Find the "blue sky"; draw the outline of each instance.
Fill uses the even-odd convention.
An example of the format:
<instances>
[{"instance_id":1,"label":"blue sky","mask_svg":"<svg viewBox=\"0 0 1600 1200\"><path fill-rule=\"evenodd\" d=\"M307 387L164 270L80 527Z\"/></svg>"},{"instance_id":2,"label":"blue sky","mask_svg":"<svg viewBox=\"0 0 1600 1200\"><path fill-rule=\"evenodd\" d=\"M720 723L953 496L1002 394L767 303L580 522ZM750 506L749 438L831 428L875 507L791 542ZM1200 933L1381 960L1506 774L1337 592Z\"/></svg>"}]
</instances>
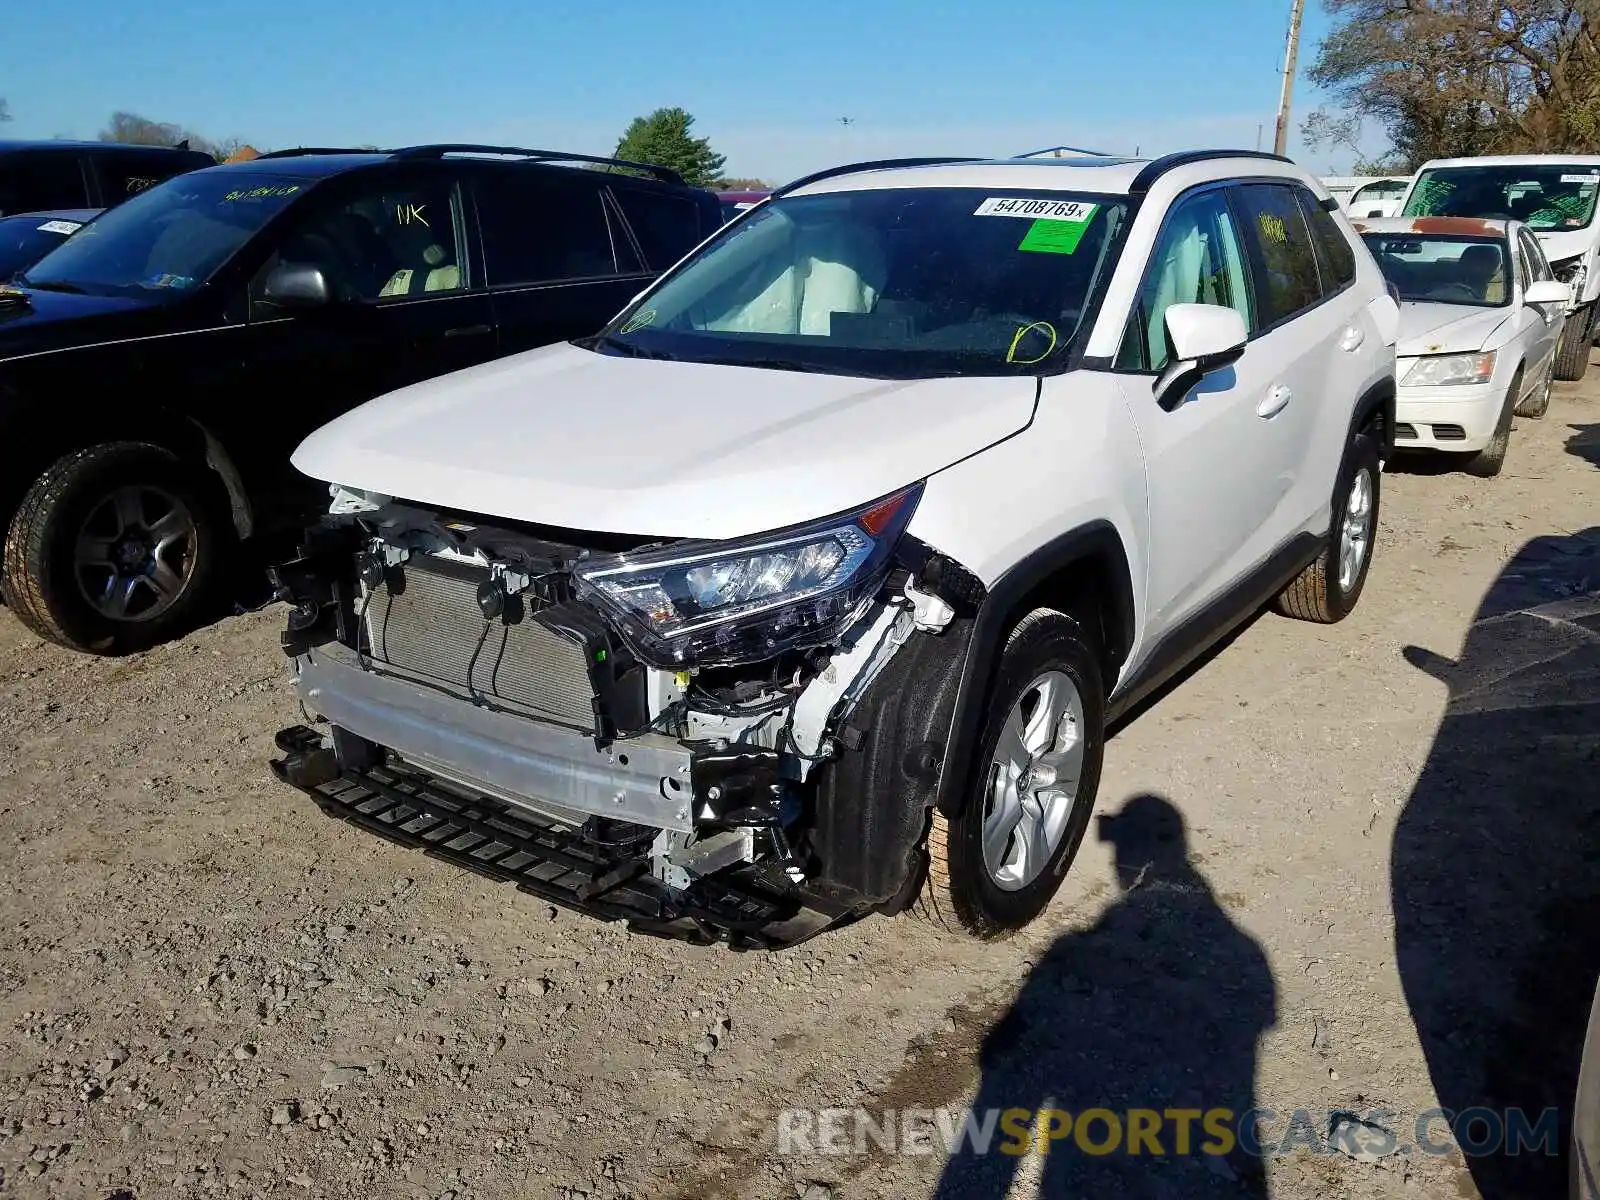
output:
<instances>
[{"instance_id":1,"label":"blue sky","mask_svg":"<svg viewBox=\"0 0 1600 1200\"><path fill-rule=\"evenodd\" d=\"M1270 149L1289 0L1149 0L1138 6L1065 0L808 0L804 3L490 0L446 4L435 0L164 0L160 7L117 0L73 0L69 16L44 4L15 4L0 36L0 90L14 115L5 137L94 136L115 108L185 125L213 138L238 136L261 146L474 141L608 153L631 117L664 104L687 107L734 173L780 180L841 161L923 153L1011 154L1062 142L1119 152L1256 144L1258 123ZM1309 0L1302 56L1303 68L1328 23L1316 0ZM1303 160L1322 174L1348 167L1348 151L1324 151ZM1319 99L1302 78L1296 90L1296 126Z\"/></svg>"}]
</instances>

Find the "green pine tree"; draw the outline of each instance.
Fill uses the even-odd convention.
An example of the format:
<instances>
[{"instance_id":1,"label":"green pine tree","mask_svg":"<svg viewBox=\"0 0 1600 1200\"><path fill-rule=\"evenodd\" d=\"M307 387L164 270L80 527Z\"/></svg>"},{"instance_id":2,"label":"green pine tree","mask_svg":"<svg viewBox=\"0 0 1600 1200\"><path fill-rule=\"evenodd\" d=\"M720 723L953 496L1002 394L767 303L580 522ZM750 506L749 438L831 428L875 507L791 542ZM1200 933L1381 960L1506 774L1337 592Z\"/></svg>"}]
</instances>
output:
<instances>
[{"instance_id":1,"label":"green pine tree","mask_svg":"<svg viewBox=\"0 0 1600 1200\"><path fill-rule=\"evenodd\" d=\"M726 159L711 148L708 139L694 137L691 132L695 118L681 107L659 109L633 120L618 143L615 156L619 158L668 168L677 172L692 186L707 186L720 177Z\"/></svg>"}]
</instances>

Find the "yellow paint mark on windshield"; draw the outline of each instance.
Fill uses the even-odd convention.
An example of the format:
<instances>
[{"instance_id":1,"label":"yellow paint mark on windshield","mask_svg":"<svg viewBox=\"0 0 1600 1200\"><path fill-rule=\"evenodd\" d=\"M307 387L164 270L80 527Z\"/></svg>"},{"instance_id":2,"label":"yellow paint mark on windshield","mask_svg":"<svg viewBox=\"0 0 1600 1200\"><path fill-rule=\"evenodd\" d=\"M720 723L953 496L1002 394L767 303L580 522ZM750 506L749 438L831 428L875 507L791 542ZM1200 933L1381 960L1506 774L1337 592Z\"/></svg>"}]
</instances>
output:
<instances>
[{"instance_id":1,"label":"yellow paint mark on windshield","mask_svg":"<svg viewBox=\"0 0 1600 1200\"><path fill-rule=\"evenodd\" d=\"M223 202L247 200L282 198L294 195L300 190L300 185L270 185L247 189L235 190L224 195Z\"/></svg>"},{"instance_id":2,"label":"yellow paint mark on windshield","mask_svg":"<svg viewBox=\"0 0 1600 1200\"><path fill-rule=\"evenodd\" d=\"M626 334L652 325L657 318L657 311L652 308L646 308L634 314L624 323L619 332Z\"/></svg>"},{"instance_id":3,"label":"yellow paint mark on windshield","mask_svg":"<svg viewBox=\"0 0 1600 1200\"><path fill-rule=\"evenodd\" d=\"M1038 363L1051 354L1056 347L1058 339L1057 331L1049 322L1037 321L1019 327L1011 340L1005 360L1008 363L1027 365ZM1024 338L1035 331L1048 335L1049 342L1044 351L1036 356L1029 358L1017 357L1017 351Z\"/></svg>"}]
</instances>

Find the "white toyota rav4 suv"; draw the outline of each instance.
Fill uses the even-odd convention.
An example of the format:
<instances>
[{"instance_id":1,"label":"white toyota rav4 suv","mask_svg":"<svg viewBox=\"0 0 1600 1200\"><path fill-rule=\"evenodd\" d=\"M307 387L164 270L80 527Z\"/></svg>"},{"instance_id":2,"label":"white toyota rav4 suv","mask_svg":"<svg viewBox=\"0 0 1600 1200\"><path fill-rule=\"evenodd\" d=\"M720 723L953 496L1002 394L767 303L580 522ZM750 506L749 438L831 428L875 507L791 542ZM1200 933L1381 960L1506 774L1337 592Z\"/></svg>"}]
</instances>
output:
<instances>
[{"instance_id":1,"label":"white toyota rav4 suv","mask_svg":"<svg viewBox=\"0 0 1600 1200\"><path fill-rule=\"evenodd\" d=\"M1381 464L1392 443L1397 309L1373 260L1319 183L1287 160L1241 152L1193 152L1155 160L911 160L844 167L793 183L715 234L592 339L506 358L374 400L315 433L294 455L298 469L334 485L331 511L276 574L301 699L326 727L282 730L277 771L332 814L553 901L658 934L747 946L781 946L858 915L914 908L950 929L997 937L1042 911L1076 855L1094 805L1107 726L1265 603L1310 621L1339 621L1360 597L1376 534Z\"/></svg>"}]
</instances>

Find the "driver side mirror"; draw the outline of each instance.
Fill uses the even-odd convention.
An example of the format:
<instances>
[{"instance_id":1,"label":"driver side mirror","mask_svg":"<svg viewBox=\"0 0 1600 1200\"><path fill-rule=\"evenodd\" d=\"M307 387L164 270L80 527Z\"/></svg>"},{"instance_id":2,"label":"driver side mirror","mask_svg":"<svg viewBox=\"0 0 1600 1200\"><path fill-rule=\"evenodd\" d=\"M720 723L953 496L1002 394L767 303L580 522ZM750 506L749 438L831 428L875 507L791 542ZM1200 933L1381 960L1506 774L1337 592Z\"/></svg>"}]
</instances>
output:
<instances>
[{"instance_id":1,"label":"driver side mirror","mask_svg":"<svg viewBox=\"0 0 1600 1200\"><path fill-rule=\"evenodd\" d=\"M1524 303L1529 305L1558 304L1564 307L1570 304L1572 298L1570 286L1556 279L1531 282L1524 293Z\"/></svg>"},{"instance_id":2,"label":"driver side mirror","mask_svg":"<svg viewBox=\"0 0 1600 1200\"><path fill-rule=\"evenodd\" d=\"M1194 303L1169 305L1165 313L1165 325L1174 356L1154 384L1154 395L1162 410L1171 411L1180 404L1192 388L1206 376L1236 362L1244 353L1248 340L1248 332L1242 316L1233 309L1218 305Z\"/></svg>"},{"instance_id":3,"label":"driver side mirror","mask_svg":"<svg viewBox=\"0 0 1600 1200\"><path fill-rule=\"evenodd\" d=\"M280 262L269 273L262 286L262 300L287 310L302 310L325 307L332 302L332 294L326 276L320 267L307 263Z\"/></svg>"}]
</instances>

